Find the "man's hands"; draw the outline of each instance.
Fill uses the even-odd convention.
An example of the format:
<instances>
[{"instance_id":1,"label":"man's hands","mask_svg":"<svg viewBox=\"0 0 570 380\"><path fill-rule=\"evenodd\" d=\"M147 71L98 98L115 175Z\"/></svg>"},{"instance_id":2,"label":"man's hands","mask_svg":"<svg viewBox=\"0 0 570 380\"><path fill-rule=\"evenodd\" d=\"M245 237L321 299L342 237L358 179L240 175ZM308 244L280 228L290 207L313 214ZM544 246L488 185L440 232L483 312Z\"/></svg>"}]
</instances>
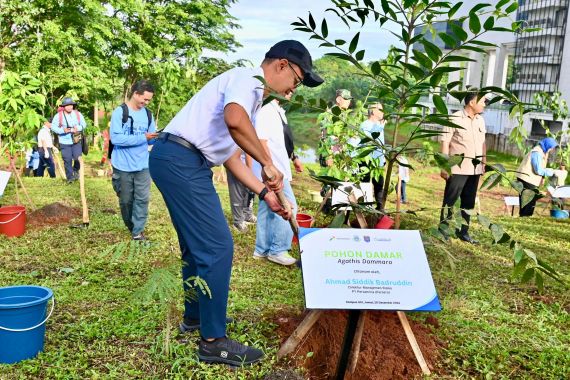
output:
<instances>
[{"instance_id":1,"label":"man's hands","mask_svg":"<svg viewBox=\"0 0 570 380\"><path fill-rule=\"evenodd\" d=\"M67 127L69 128L64 128L64 132L67 133L76 133L78 132L76 127L71 127L73 128Z\"/></svg>"},{"instance_id":2,"label":"man's hands","mask_svg":"<svg viewBox=\"0 0 570 380\"><path fill-rule=\"evenodd\" d=\"M151 133L147 133L149 132L145 133L145 134L147 141L157 138L159 134L155 132Z\"/></svg>"},{"instance_id":3,"label":"man's hands","mask_svg":"<svg viewBox=\"0 0 570 380\"><path fill-rule=\"evenodd\" d=\"M44 157L45 159L49 159L50 155L49 156L49 152L47 148L44 148Z\"/></svg>"},{"instance_id":4,"label":"man's hands","mask_svg":"<svg viewBox=\"0 0 570 380\"><path fill-rule=\"evenodd\" d=\"M444 179L445 180L449 179L449 173L445 170L441 170L440 175L440 177Z\"/></svg>"},{"instance_id":5,"label":"man's hands","mask_svg":"<svg viewBox=\"0 0 570 380\"><path fill-rule=\"evenodd\" d=\"M297 173L299 173L303 172L304 167L301 161L298 157L296 157L293 162L294 167Z\"/></svg>"},{"instance_id":6,"label":"man's hands","mask_svg":"<svg viewBox=\"0 0 570 380\"><path fill-rule=\"evenodd\" d=\"M262 167L262 177L263 181L267 186L269 190L274 191L281 191L283 188L283 174L272 164Z\"/></svg>"},{"instance_id":7,"label":"man's hands","mask_svg":"<svg viewBox=\"0 0 570 380\"><path fill-rule=\"evenodd\" d=\"M276 193L270 190L265 196L263 200L265 201L271 210L282 217L283 219L288 220L292 217L291 213L292 207L287 208L282 206L278 198ZM288 200L289 204L292 203Z\"/></svg>"}]
</instances>

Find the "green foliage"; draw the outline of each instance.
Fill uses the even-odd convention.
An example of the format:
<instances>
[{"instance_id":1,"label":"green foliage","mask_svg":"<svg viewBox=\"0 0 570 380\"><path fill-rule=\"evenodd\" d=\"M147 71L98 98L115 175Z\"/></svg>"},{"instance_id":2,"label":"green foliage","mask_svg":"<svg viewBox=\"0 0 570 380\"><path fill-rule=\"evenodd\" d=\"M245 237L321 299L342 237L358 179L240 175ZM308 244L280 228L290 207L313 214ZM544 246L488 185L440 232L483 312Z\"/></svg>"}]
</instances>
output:
<instances>
[{"instance_id":1,"label":"green foliage","mask_svg":"<svg viewBox=\"0 0 570 380\"><path fill-rule=\"evenodd\" d=\"M45 103L45 97L40 91L40 81L28 73L18 74L7 70L0 78L0 136L2 136L4 146L10 157L14 157L17 152L29 148L32 144L31 138L35 133L40 124L41 118L38 112Z\"/></svg>"},{"instance_id":2,"label":"green foliage","mask_svg":"<svg viewBox=\"0 0 570 380\"><path fill-rule=\"evenodd\" d=\"M461 101L468 93L458 88L460 82L447 83L446 74L465 69L450 64L470 60L460 54L471 51L485 53L484 48L497 46L486 41L484 35L489 32L523 33L522 21L512 22L510 28L496 26L499 22L511 19L518 6L517 1L502 1L493 8L490 4L481 3L472 5L466 16L454 17L458 10L466 5L462 2L457 3L415 0L397 1L383 0L380 7L369 1L333 1L334 6L327 10L347 25L359 27L370 21L382 28L395 26L398 31L391 33L400 41L387 60L380 60L367 64L363 62L365 51L359 49L360 31L356 30L350 42L335 39L328 32L326 17L320 24L311 13L307 19L300 18L292 24L296 30L310 34L310 38L321 42L321 47L334 48L335 52L326 53L345 65L350 64L355 72L370 83L364 104L380 101L384 104L385 117L394 126L391 146L381 144L373 138L363 139L363 156L379 148L386 158L382 203L386 208L386 201L392 188L392 173L400 155L418 151L412 144L423 143L442 132L428 128L428 124L457 128L450 118L443 96L447 94ZM327 127L338 140L324 146L338 145L340 151L333 155L335 165L324 174L343 180L356 180L358 156L348 154L342 158L342 151L349 151L348 140L356 134L359 124L348 112L342 112L334 106L321 119L330 118ZM524 113L529 112L514 94L501 88L490 86L479 89L479 96L492 94L491 104L506 99L511 105L511 115L517 117L521 126ZM452 47L444 51L432 42L425 33L414 34L415 30L434 31L433 24L444 18L453 33L439 36ZM431 152L423 155L432 155L438 168L450 173L452 166L459 164L464 160L470 160L476 165L481 163L482 157L447 156ZM485 186L491 188L506 180L515 185L513 180L508 177L504 166L489 164L486 169L491 173L485 181ZM488 227L496 242L510 241L499 224L492 224ZM436 108L436 113L429 113L421 102L422 98L431 98ZM403 128L412 131L403 137L398 135ZM557 280L556 274L545 272L549 276ZM456 222L459 227L463 222L460 216ZM323 102L313 101L308 103L313 106ZM542 278L534 277L538 286ZM305 99L301 97L294 100L302 103ZM522 280L528 280L529 273Z\"/></svg>"}]
</instances>

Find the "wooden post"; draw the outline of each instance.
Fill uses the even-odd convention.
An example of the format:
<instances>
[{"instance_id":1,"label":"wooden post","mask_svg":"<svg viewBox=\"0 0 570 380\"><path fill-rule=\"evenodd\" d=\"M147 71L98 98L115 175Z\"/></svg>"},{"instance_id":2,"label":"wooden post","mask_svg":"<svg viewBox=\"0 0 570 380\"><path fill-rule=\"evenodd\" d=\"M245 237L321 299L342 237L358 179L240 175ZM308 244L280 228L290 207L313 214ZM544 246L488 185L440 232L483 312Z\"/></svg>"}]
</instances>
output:
<instances>
[{"instance_id":1,"label":"wooden post","mask_svg":"<svg viewBox=\"0 0 570 380\"><path fill-rule=\"evenodd\" d=\"M84 226L88 226L89 224L89 220L88 207L86 199L84 181L85 165L82 156L79 156L80 168L79 172L80 176L79 178L80 184L80 188L81 200L83 212L82 217Z\"/></svg>"},{"instance_id":2,"label":"wooden post","mask_svg":"<svg viewBox=\"0 0 570 380\"><path fill-rule=\"evenodd\" d=\"M397 314L402 325L407 338L411 346L415 356L422 370L423 374L430 376L431 372L424 358L420 348L414 335L407 318L403 311L397 311Z\"/></svg>"},{"instance_id":3,"label":"wooden post","mask_svg":"<svg viewBox=\"0 0 570 380\"><path fill-rule=\"evenodd\" d=\"M54 159L55 165L58 169L60 176L65 180L66 178L65 171L61 161L56 153L57 152L53 152L53 157ZM53 149L51 150L53 151Z\"/></svg>"},{"instance_id":4,"label":"wooden post","mask_svg":"<svg viewBox=\"0 0 570 380\"><path fill-rule=\"evenodd\" d=\"M397 180L396 193L396 198L397 196L396 203L396 209L395 222L394 229L399 229L400 225L400 219L401 199L401 183L402 183L400 175L398 174Z\"/></svg>"},{"instance_id":5,"label":"wooden post","mask_svg":"<svg viewBox=\"0 0 570 380\"><path fill-rule=\"evenodd\" d=\"M280 359L294 351L308 333L313 326L318 320L321 316L324 310L311 310L287 340L283 344L280 348L277 354L277 358Z\"/></svg>"},{"instance_id":6,"label":"wooden post","mask_svg":"<svg viewBox=\"0 0 570 380\"><path fill-rule=\"evenodd\" d=\"M367 311L362 311L359 315L355 334L352 348L349 359L348 368L349 373L353 374L355 372L359 357L360 349L364 327L365 320L367 316ZM356 209L353 206L353 210L355 214L360 227L360 228L364 229L368 228L368 226L365 218L361 211ZM356 198L353 192L348 196L350 203L356 204L357 202Z\"/></svg>"}]
</instances>

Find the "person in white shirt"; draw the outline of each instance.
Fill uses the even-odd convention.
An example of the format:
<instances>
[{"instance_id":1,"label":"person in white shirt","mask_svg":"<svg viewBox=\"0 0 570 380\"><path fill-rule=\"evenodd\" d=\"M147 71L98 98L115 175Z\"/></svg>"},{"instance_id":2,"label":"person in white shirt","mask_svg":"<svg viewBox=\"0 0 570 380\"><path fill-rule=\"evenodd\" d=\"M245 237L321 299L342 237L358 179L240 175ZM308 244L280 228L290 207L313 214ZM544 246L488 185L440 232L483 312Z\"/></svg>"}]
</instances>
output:
<instances>
[{"instance_id":1,"label":"person in white shirt","mask_svg":"<svg viewBox=\"0 0 570 380\"><path fill-rule=\"evenodd\" d=\"M41 129L39 130L37 138L38 142L38 152L40 157L40 161L39 166L37 170L37 177L43 177L44 175L45 168L47 168L50 178L55 178L55 167L53 159L53 138L51 132L51 123L47 120L45 120Z\"/></svg>"},{"instance_id":2,"label":"person in white shirt","mask_svg":"<svg viewBox=\"0 0 570 380\"><path fill-rule=\"evenodd\" d=\"M230 230L213 183L211 167L222 164L241 182L265 201L271 210L288 220L292 215L279 202L275 192L283 189L283 176L260 143L252 123L265 98L273 92L284 95L303 84L314 88L324 81L312 71L312 61L308 51L299 41L287 40L275 44L266 54L261 66L256 68L236 67L212 79L197 93L188 102L169 123L159 136L150 154L149 169L152 178L163 197L179 239L183 262L182 275L185 290L194 289L191 285L194 278L199 277L208 284L208 294L196 289L196 299L185 297L184 319L180 326L181 332L200 330L201 338L198 349L198 358L204 362L241 366L257 362L265 356L261 350L230 339L226 336L226 314L233 255L233 242ZM259 181L240 159L240 149L264 166L263 182Z\"/></svg>"},{"instance_id":3,"label":"person in white shirt","mask_svg":"<svg viewBox=\"0 0 570 380\"><path fill-rule=\"evenodd\" d=\"M283 193L292 203L294 216L296 213L296 201L290 183L292 179L292 173L286 148L283 130L283 120L285 116L285 112L276 99L263 106L258 113L255 120L256 132L264 148L273 161L278 170L284 174L283 183ZM296 259L289 255L293 236L293 232L288 222L272 213L266 202L260 200L258 210L255 249L252 256L256 259L266 258L270 261L286 266L296 264ZM261 166L255 161L253 170L260 179L261 176ZM290 98L292 94L288 94L285 98Z\"/></svg>"}]
</instances>

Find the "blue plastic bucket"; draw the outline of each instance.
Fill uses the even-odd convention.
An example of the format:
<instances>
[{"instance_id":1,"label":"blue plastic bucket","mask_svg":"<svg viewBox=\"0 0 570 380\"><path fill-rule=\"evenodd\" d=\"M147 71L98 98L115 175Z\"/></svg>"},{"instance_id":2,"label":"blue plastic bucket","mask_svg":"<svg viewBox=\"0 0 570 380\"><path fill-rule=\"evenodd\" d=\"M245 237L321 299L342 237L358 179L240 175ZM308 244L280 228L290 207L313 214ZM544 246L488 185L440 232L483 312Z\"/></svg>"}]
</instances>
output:
<instances>
[{"instance_id":1,"label":"blue plastic bucket","mask_svg":"<svg viewBox=\"0 0 570 380\"><path fill-rule=\"evenodd\" d=\"M0 287L0 363L10 364L34 357L43 350L45 330L45 324L52 314L55 306L55 299L53 299L53 291L49 288L37 286L11 286L9 287ZM52 307L46 317L47 303L52 297Z\"/></svg>"},{"instance_id":2,"label":"blue plastic bucket","mask_svg":"<svg viewBox=\"0 0 570 380\"><path fill-rule=\"evenodd\" d=\"M566 210L562 210L554 209L550 211L551 217L558 219L565 219L569 218L569 212Z\"/></svg>"}]
</instances>

